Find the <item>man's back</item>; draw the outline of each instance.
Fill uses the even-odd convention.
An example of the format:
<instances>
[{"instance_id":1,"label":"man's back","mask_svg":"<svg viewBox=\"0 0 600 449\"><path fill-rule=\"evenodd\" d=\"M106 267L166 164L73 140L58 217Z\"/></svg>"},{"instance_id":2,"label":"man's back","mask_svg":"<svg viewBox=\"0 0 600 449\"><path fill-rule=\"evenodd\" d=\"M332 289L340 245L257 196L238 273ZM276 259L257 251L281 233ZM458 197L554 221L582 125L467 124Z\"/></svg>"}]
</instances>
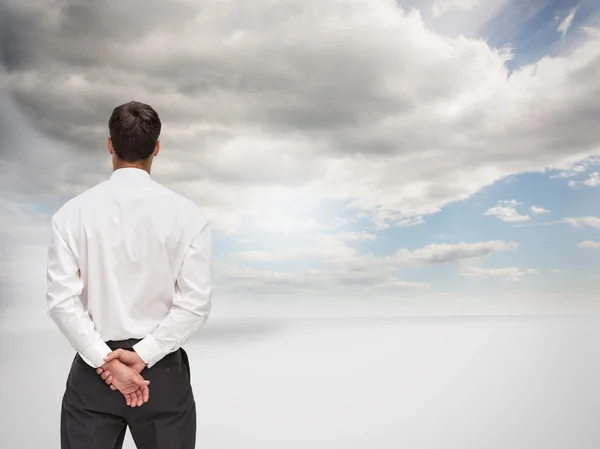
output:
<instances>
[{"instance_id":1,"label":"man's back","mask_svg":"<svg viewBox=\"0 0 600 449\"><path fill-rule=\"evenodd\" d=\"M194 203L153 181L146 171L136 168L122 168L113 172L110 178L69 201L54 215L53 222L75 256L80 272L80 281L83 287L80 299L104 340L121 340L131 338L142 338L150 335L165 318L171 309L183 261L193 241L207 225L207 221ZM208 260L205 269L195 273L197 282L206 279L208 288L209 274Z\"/></svg>"}]
</instances>

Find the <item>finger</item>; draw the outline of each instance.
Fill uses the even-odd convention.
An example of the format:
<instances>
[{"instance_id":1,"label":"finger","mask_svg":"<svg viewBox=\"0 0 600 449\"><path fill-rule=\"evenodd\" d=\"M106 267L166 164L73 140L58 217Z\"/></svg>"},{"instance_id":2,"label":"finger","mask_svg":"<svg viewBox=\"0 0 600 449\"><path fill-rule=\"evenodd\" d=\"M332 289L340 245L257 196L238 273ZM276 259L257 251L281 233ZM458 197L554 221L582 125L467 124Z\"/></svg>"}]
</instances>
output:
<instances>
[{"instance_id":1,"label":"finger","mask_svg":"<svg viewBox=\"0 0 600 449\"><path fill-rule=\"evenodd\" d=\"M112 374L108 371L104 371L101 375L101 377L104 381L105 380Z\"/></svg>"},{"instance_id":2,"label":"finger","mask_svg":"<svg viewBox=\"0 0 600 449\"><path fill-rule=\"evenodd\" d=\"M135 391L130 394L131 398L131 401L130 406L133 407L131 408L136 407L137 402L137 398L136 391Z\"/></svg>"},{"instance_id":3,"label":"finger","mask_svg":"<svg viewBox=\"0 0 600 449\"><path fill-rule=\"evenodd\" d=\"M108 377L105 381L107 385L111 385L112 384L114 379L112 375Z\"/></svg>"},{"instance_id":4,"label":"finger","mask_svg":"<svg viewBox=\"0 0 600 449\"><path fill-rule=\"evenodd\" d=\"M121 353L122 349L118 349L108 354L104 359L105 362L108 362L113 360L119 358L119 357Z\"/></svg>"},{"instance_id":5,"label":"finger","mask_svg":"<svg viewBox=\"0 0 600 449\"><path fill-rule=\"evenodd\" d=\"M148 402L149 398L149 388L146 386L142 387L141 386L142 395L144 403Z\"/></svg>"},{"instance_id":6,"label":"finger","mask_svg":"<svg viewBox=\"0 0 600 449\"><path fill-rule=\"evenodd\" d=\"M96 370L97 374L102 374L104 370L101 368L99 368Z\"/></svg>"},{"instance_id":7,"label":"finger","mask_svg":"<svg viewBox=\"0 0 600 449\"><path fill-rule=\"evenodd\" d=\"M110 386L111 390L113 390L113 391L117 390L117 389L112 383Z\"/></svg>"},{"instance_id":8,"label":"finger","mask_svg":"<svg viewBox=\"0 0 600 449\"><path fill-rule=\"evenodd\" d=\"M131 395L131 403L130 405L132 408L136 406L137 402L137 399L136 392L132 392Z\"/></svg>"},{"instance_id":9,"label":"finger","mask_svg":"<svg viewBox=\"0 0 600 449\"><path fill-rule=\"evenodd\" d=\"M137 390L136 393L136 404L138 407L142 405L143 404L143 400L141 390Z\"/></svg>"},{"instance_id":10,"label":"finger","mask_svg":"<svg viewBox=\"0 0 600 449\"><path fill-rule=\"evenodd\" d=\"M123 395L125 396L127 406L130 406L131 404L131 396L132 395L128 394Z\"/></svg>"}]
</instances>

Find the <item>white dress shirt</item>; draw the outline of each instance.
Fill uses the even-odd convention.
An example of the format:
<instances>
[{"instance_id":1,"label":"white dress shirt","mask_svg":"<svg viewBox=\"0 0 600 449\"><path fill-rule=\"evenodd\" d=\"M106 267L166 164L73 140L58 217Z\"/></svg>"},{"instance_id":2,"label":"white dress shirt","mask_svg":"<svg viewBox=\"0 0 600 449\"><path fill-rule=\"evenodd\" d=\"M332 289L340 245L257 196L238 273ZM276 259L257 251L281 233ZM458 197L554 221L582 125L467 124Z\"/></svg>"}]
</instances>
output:
<instances>
[{"instance_id":1,"label":"white dress shirt","mask_svg":"<svg viewBox=\"0 0 600 449\"><path fill-rule=\"evenodd\" d=\"M48 313L74 348L89 365L95 368L103 365L105 356L111 351L105 341L142 338L133 348L150 368L166 355L178 349L198 329L206 322L211 308L211 232L206 219L194 203L153 181L147 171L129 167L115 170L110 178L67 202L52 218L52 235L48 253L47 288Z\"/></svg>"}]
</instances>

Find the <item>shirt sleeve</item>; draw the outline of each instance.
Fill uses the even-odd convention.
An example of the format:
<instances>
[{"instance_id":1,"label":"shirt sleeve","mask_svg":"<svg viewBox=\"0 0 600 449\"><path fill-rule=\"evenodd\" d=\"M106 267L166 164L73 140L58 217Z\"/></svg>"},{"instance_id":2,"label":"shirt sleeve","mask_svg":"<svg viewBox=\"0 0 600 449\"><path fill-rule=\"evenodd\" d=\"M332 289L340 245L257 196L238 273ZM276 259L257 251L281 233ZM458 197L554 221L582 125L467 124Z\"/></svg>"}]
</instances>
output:
<instances>
[{"instance_id":1,"label":"shirt sleeve","mask_svg":"<svg viewBox=\"0 0 600 449\"><path fill-rule=\"evenodd\" d=\"M132 347L147 365L149 369L165 356L181 347L191 336L197 330L204 325L210 313L212 288L211 277L211 231L209 224L205 224L199 233L193 240L184 258L175 286L175 293L172 306L168 314L158 327L152 333Z\"/></svg>"},{"instance_id":2,"label":"shirt sleeve","mask_svg":"<svg viewBox=\"0 0 600 449\"><path fill-rule=\"evenodd\" d=\"M72 346L90 366L96 368L104 365L104 358L112 351L98 333L91 318L85 309L80 299L84 286L76 258L65 240L53 217L51 239L48 252L47 265L47 288L46 295L48 314L57 325Z\"/></svg>"}]
</instances>

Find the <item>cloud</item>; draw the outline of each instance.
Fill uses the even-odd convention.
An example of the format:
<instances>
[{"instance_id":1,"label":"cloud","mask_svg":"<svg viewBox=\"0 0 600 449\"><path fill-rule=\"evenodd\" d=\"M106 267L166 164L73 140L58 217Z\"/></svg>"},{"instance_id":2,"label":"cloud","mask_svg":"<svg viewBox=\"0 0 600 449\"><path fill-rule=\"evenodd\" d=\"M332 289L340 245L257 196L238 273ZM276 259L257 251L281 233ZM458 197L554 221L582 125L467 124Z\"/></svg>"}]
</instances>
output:
<instances>
[{"instance_id":1,"label":"cloud","mask_svg":"<svg viewBox=\"0 0 600 449\"><path fill-rule=\"evenodd\" d=\"M410 234L449 205L467 199L500 180L525 172L574 171L599 152L597 125L600 118L600 42L589 28L578 46L508 72L511 49L492 47L486 39L438 34L417 10L405 10L388 0L353 0L349 2L294 0L283 3L259 0L247 5L231 0L168 3L136 0L120 4L101 5L91 2L38 0L34 2L2 2L0 10L0 193L6 204L25 205L21 216L7 209L0 218L10 217L10 230L0 229L2 242L10 242L15 261L3 254L6 275L24 274L44 250L48 215L69 198L110 176L111 165L105 146L108 117L115 106L133 99L153 104L163 120L162 152L153 165L152 178L195 201L209 214L218 238L226 238L226 251L215 260L217 281L226 285L313 288L375 285L383 288L420 287L402 274L401 269L467 260L515 249L518 245L500 240L469 243L434 244L418 248L388 248L388 256L368 254L365 246L385 231ZM526 221L511 202L499 204L492 215L507 221ZM490 9L469 0L438 2L440 10Z\"/></svg>"},{"instance_id":2,"label":"cloud","mask_svg":"<svg viewBox=\"0 0 600 449\"><path fill-rule=\"evenodd\" d=\"M241 290L266 293L285 291L289 293L297 294L317 290L323 293L338 288L354 289L360 287L371 289L375 288L386 290L406 290L423 289L428 287L427 283L403 281L376 271L346 270L339 269L331 270L316 269L287 272L271 270L261 270L245 267L236 267L230 266L219 272L219 278Z\"/></svg>"},{"instance_id":3,"label":"cloud","mask_svg":"<svg viewBox=\"0 0 600 449\"><path fill-rule=\"evenodd\" d=\"M72 195L101 178L107 170L105 144L107 118L114 106L134 98L154 105L164 121L163 152L155 167L156 178L206 207L219 231L244 234L265 224L259 217L279 207L286 190L315 210L325 198L353 205L355 213L365 213L381 228L419 224L450 203L463 200L504 177L525 171L539 171L585 158L598 151L596 129L600 108L594 100L600 93L598 41L590 37L570 53L541 60L508 74L505 63L512 56L506 50L491 48L484 40L444 37L428 28L418 11L403 11L395 2L356 0L350 3L294 1L276 7L264 0L242 8L231 0L211 0L199 6L185 1L168 5L128 2L126 7L62 2L63 7L48 8L49 2L40 1L26 7L17 1L4 5L2 60L5 68L0 80L20 114L7 116L9 132L17 120L37 131L56 149L51 157L19 142L20 133L12 132L2 138L16 143L15 153L6 156L17 190ZM293 230L317 225L308 214L280 221ZM151 9L141 21L138 8ZM57 176L58 163L65 163L63 175ZM25 187L25 173L36 182Z\"/></svg>"},{"instance_id":4,"label":"cloud","mask_svg":"<svg viewBox=\"0 0 600 449\"><path fill-rule=\"evenodd\" d=\"M568 217L563 219L563 222L567 223L576 228L580 228L584 226L594 227L592 228L600 229L600 218L591 216L586 216L582 217L572 218Z\"/></svg>"},{"instance_id":5,"label":"cloud","mask_svg":"<svg viewBox=\"0 0 600 449\"><path fill-rule=\"evenodd\" d=\"M446 263L483 257L498 252L517 249L518 245L516 242L506 242L499 240L468 243L463 242L456 244L432 244L417 250L411 251L404 249L399 250L396 255L397 264L405 265L421 265Z\"/></svg>"},{"instance_id":6,"label":"cloud","mask_svg":"<svg viewBox=\"0 0 600 449\"><path fill-rule=\"evenodd\" d=\"M564 221L562 220L557 220L559 221L543 222L532 223L522 224L517 224L513 226L517 228L526 227L531 227L550 226L564 223Z\"/></svg>"},{"instance_id":7,"label":"cloud","mask_svg":"<svg viewBox=\"0 0 600 449\"><path fill-rule=\"evenodd\" d=\"M458 272L459 276L478 278L499 278L512 281L520 281L522 277L529 275L535 275L539 274L537 270L531 269L526 269L524 270L516 267L500 268L488 268L490 269L472 266L461 266Z\"/></svg>"},{"instance_id":8,"label":"cloud","mask_svg":"<svg viewBox=\"0 0 600 449\"><path fill-rule=\"evenodd\" d=\"M577 11L578 7L571 9L568 14L560 23L557 29L557 31L565 35L571 26L574 18Z\"/></svg>"},{"instance_id":9,"label":"cloud","mask_svg":"<svg viewBox=\"0 0 600 449\"><path fill-rule=\"evenodd\" d=\"M600 249L600 242L596 241L592 241L586 240L588 241L583 241L578 244L577 246L581 248L594 249Z\"/></svg>"},{"instance_id":10,"label":"cloud","mask_svg":"<svg viewBox=\"0 0 600 449\"><path fill-rule=\"evenodd\" d=\"M355 214L356 219L368 218L376 230L380 231L392 228L406 228L416 226L425 223L425 220L421 215L406 217L400 212L395 212L382 208L372 209L367 212L361 210L362 206L360 202L354 202L347 205L345 209L350 210L355 209L360 211Z\"/></svg>"},{"instance_id":11,"label":"cloud","mask_svg":"<svg viewBox=\"0 0 600 449\"><path fill-rule=\"evenodd\" d=\"M427 289L427 283L409 281L399 278L397 272L404 267L421 267L476 259L488 256L496 252L514 250L519 246L514 242L495 241L449 244L432 244L416 250L400 249L392 256L375 256L369 253L360 253L354 248L350 246L350 242L371 239L368 233L339 233L316 236L316 243L296 247L269 251L263 250L253 250L236 252L231 257L219 261L215 269L216 276L225 283L231 283L238 288L249 288L256 291L276 291L280 288L288 289L293 287L303 291L319 288L362 287L374 287L380 289ZM290 271L252 267L248 264L265 264L274 266L294 262ZM293 267L306 262L310 265L326 263L323 269L308 269L299 270Z\"/></svg>"},{"instance_id":12,"label":"cloud","mask_svg":"<svg viewBox=\"0 0 600 449\"><path fill-rule=\"evenodd\" d=\"M551 176L551 178L568 178L573 177L585 172L588 168L583 165L574 165L573 167L568 170L562 171L560 172L556 175Z\"/></svg>"},{"instance_id":13,"label":"cloud","mask_svg":"<svg viewBox=\"0 0 600 449\"><path fill-rule=\"evenodd\" d=\"M526 221L531 219L528 215L521 215L515 208L515 206L520 204L522 204L514 200L504 200L498 202L498 206L489 209L483 214L489 216L494 216L502 221L507 222L511 222Z\"/></svg>"},{"instance_id":14,"label":"cloud","mask_svg":"<svg viewBox=\"0 0 600 449\"><path fill-rule=\"evenodd\" d=\"M480 4L480 0L434 0L432 7L432 13L434 17L438 17L443 15L451 11L463 10L468 10L472 9Z\"/></svg>"},{"instance_id":15,"label":"cloud","mask_svg":"<svg viewBox=\"0 0 600 449\"><path fill-rule=\"evenodd\" d=\"M556 174L551 176L550 179L557 178L569 178L578 176L586 172L589 168L600 164L600 158L595 156L590 157L573 164L565 168L557 169L560 171ZM557 170L555 167L553 170Z\"/></svg>"},{"instance_id":16,"label":"cloud","mask_svg":"<svg viewBox=\"0 0 600 449\"><path fill-rule=\"evenodd\" d=\"M582 183L585 185L589 187L595 187L600 185L600 173L598 172L592 172L594 173L590 174L589 179Z\"/></svg>"},{"instance_id":17,"label":"cloud","mask_svg":"<svg viewBox=\"0 0 600 449\"><path fill-rule=\"evenodd\" d=\"M597 166L600 162L600 159L596 157L591 157L574 166L567 170L563 170L556 175L551 176L551 178L568 178L581 175L593 166ZM588 179L584 181L578 181L570 179L568 183L568 187L575 188L579 183L590 187L594 187L600 185L600 173L596 171L589 175Z\"/></svg>"},{"instance_id":18,"label":"cloud","mask_svg":"<svg viewBox=\"0 0 600 449\"><path fill-rule=\"evenodd\" d=\"M396 264L406 266L418 266L453 262L455 261L482 257L498 252L517 249L519 245L515 242L505 242L501 240L495 240L479 242L448 244L431 244L415 250L401 248L392 256L382 256L376 257L370 254L359 254L350 243L362 240L375 240L375 235L364 232L339 232L333 233L318 234L296 246L287 245L270 251L266 250L244 250L233 253L232 257L238 261L265 263L277 263L295 260L316 260L347 268L370 268L378 270L384 265L393 268Z\"/></svg>"},{"instance_id":19,"label":"cloud","mask_svg":"<svg viewBox=\"0 0 600 449\"><path fill-rule=\"evenodd\" d=\"M551 212L549 210L542 208L544 207L535 206L535 205L531 207L532 214L533 213L537 215Z\"/></svg>"},{"instance_id":20,"label":"cloud","mask_svg":"<svg viewBox=\"0 0 600 449\"><path fill-rule=\"evenodd\" d=\"M235 263L243 262L258 263L278 263L297 260L307 260L323 262L338 266L350 268L360 265L368 265L370 261L358 256L356 250L351 244L360 241L369 241L377 239L375 235L364 231L342 231L334 232L316 233L312 235L306 235L295 240L288 238L277 241L270 237L271 250L258 249L237 251L231 255Z\"/></svg>"},{"instance_id":21,"label":"cloud","mask_svg":"<svg viewBox=\"0 0 600 449\"><path fill-rule=\"evenodd\" d=\"M281 212L271 211L271 213L265 216L258 217L253 221L256 228L268 231L277 232L294 232L317 229L323 228L324 225L312 218L302 219L295 219L291 217L283 215Z\"/></svg>"},{"instance_id":22,"label":"cloud","mask_svg":"<svg viewBox=\"0 0 600 449\"><path fill-rule=\"evenodd\" d=\"M396 281L390 281L388 282L383 282L374 284L374 287L378 289L391 289L400 290L404 289L411 290L420 290L429 288L430 285L426 283L420 282Z\"/></svg>"}]
</instances>

